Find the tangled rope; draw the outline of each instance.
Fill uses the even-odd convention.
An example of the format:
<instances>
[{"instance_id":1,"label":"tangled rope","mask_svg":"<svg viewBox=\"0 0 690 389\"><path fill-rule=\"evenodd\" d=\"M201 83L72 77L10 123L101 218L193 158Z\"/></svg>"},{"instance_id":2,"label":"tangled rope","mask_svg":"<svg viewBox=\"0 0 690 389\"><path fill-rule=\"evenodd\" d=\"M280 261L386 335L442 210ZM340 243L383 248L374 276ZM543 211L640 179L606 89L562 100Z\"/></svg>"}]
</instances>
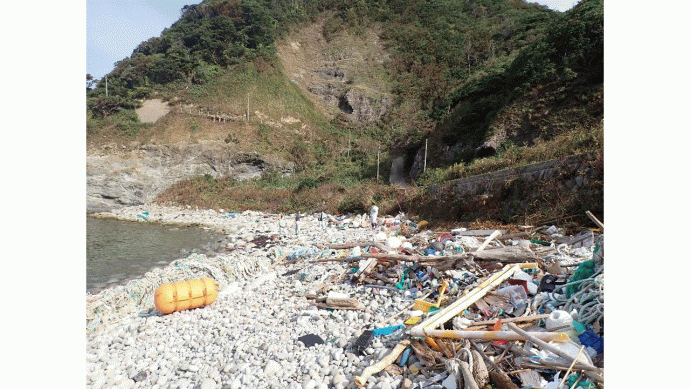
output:
<instances>
[{"instance_id":1,"label":"tangled rope","mask_svg":"<svg viewBox=\"0 0 690 389\"><path fill-rule=\"evenodd\" d=\"M575 309L578 313L577 321L585 325L590 327L603 319L604 311L604 266L602 265L597 269L593 275L588 278L571 282L558 286L549 294L549 298L536 303L536 309L542 314L544 307L554 310L558 309L570 312ZM559 291L564 290L569 286L577 285L579 290L568 298L566 293L558 293Z\"/></svg>"}]
</instances>

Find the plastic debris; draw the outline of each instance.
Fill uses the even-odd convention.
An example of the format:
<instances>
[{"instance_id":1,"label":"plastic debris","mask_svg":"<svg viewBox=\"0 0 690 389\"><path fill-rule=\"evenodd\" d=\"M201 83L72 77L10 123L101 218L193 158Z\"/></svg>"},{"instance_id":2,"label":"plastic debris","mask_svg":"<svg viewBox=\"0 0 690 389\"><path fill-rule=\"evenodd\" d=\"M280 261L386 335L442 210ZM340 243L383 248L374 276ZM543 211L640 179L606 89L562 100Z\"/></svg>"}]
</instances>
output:
<instances>
[{"instance_id":1,"label":"plastic debris","mask_svg":"<svg viewBox=\"0 0 690 389\"><path fill-rule=\"evenodd\" d=\"M358 338L352 347L353 352L362 355L364 351L368 346L374 336L373 331L369 330L365 330Z\"/></svg>"},{"instance_id":2,"label":"plastic debris","mask_svg":"<svg viewBox=\"0 0 690 389\"><path fill-rule=\"evenodd\" d=\"M317 344L323 344L324 340L319 336L315 334L308 334L300 337L297 340L301 342L306 346L304 347L311 347Z\"/></svg>"},{"instance_id":3,"label":"plastic debris","mask_svg":"<svg viewBox=\"0 0 690 389\"><path fill-rule=\"evenodd\" d=\"M396 326L392 326L381 328L379 328L372 330L373 335L378 337L379 336L384 336L389 335L398 330L403 328L403 325L394 325Z\"/></svg>"}]
</instances>

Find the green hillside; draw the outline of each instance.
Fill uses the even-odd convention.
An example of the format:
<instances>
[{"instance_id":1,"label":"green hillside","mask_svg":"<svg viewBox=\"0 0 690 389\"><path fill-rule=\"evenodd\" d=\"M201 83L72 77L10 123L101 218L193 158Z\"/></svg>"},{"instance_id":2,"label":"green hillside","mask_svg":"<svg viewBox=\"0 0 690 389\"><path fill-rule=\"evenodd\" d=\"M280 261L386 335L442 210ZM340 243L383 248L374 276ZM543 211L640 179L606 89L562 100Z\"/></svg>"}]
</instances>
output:
<instances>
[{"instance_id":1,"label":"green hillside","mask_svg":"<svg viewBox=\"0 0 690 389\"><path fill-rule=\"evenodd\" d=\"M119 61L107 77L107 97L105 77L87 89L87 144L94 146L108 142L137 144L213 140L290 160L298 167L295 176L279 177L266 173L262 183L213 182L215 192L246 185L284 189L288 194L300 190L302 200L270 200L265 204L281 204L281 210L316 208L326 201L315 193L334 191L344 194L335 206L340 211L364 209L374 196L401 207L395 193L374 184L378 174L386 178L393 156L406 155L405 165L419 186L507 167L585 152L601 152L603 145L603 0L584 0L566 13L553 12L542 6L519 0L441 0L437 1L209 0L183 8L181 18L163 33L140 44L129 57ZM339 86L340 106L324 103L330 95L315 95L286 69L315 69L341 81L317 86ZM146 99L163 99L176 109L154 124L140 123L134 111ZM381 115L363 118L352 115L353 108L341 102L346 92L380 108ZM208 179L180 183L189 204L209 190ZM224 114L241 119L223 125L180 113L186 110ZM297 58L298 64L288 64L277 48L291 44L315 55ZM420 172L414 158L428 142L427 171ZM206 206L214 206L214 196L206 193ZM166 198L181 201L181 196L166 192ZM312 205L305 191L314 190ZM356 186L358 195L347 192Z\"/></svg>"}]
</instances>

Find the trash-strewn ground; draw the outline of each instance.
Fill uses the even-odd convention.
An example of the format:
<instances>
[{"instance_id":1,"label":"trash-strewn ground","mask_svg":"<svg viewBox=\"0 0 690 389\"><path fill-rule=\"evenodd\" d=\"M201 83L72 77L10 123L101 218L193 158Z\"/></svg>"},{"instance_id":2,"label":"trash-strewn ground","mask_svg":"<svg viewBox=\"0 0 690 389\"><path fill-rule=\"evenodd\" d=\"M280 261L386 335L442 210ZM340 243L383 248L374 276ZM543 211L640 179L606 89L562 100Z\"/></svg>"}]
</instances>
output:
<instances>
[{"instance_id":1,"label":"trash-strewn ground","mask_svg":"<svg viewBox=\"0 0 690 389\"><path fill-rule=\"evenodd\" d=\"M461 226L449 231L431 231L424 221L412 222L403 215L378 217L379 226L373 231L369 216L299 215L273 215L247 211L242 213L157 206L124 208L102 216L149 222L198 224L227 233L232 243L214 255L193 255L123 284L86 297L86 388L357 388L556 388L567 374L561 388L592 387L603 382L603 236L600 231L584 229L575 235L566 235L556 226L522 226L519 231L467 230ZM209 306L162 315L154 305L154 291L163 283L210 276L217 283L218 297Z\"/></svg>"}]
</instances>

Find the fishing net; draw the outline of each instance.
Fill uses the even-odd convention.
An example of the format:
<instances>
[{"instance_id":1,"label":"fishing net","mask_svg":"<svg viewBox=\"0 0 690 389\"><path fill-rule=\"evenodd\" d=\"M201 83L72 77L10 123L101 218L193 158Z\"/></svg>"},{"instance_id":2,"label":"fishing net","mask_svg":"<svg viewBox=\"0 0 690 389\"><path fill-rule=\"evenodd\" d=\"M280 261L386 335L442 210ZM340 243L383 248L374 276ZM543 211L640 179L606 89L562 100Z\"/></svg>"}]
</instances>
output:
<instances>
[{"instance_id":1,"label":"fishing net","mask_svg":"<svg viewBox=\"0 0 690 389\"><path fill-rule=\"evenodd\" d=\"M130 280L124 284L108 288L96 294L87 294L86 303L86 327L87 333L98 332L115 324L128 322L135 315L144 316L156 314L154 299L155 290L162 284L188 279L196 279L208 276L216 281L219 291L224 290L230 282L252 279L258 274L266 271L275 259L273 253L255 253L250 256L239 253L226 254L209 257L202 254L193 254L186 258L176 260L164 268L156 268L148 272L142 277Z\"/></svg>"}]
</instances>

